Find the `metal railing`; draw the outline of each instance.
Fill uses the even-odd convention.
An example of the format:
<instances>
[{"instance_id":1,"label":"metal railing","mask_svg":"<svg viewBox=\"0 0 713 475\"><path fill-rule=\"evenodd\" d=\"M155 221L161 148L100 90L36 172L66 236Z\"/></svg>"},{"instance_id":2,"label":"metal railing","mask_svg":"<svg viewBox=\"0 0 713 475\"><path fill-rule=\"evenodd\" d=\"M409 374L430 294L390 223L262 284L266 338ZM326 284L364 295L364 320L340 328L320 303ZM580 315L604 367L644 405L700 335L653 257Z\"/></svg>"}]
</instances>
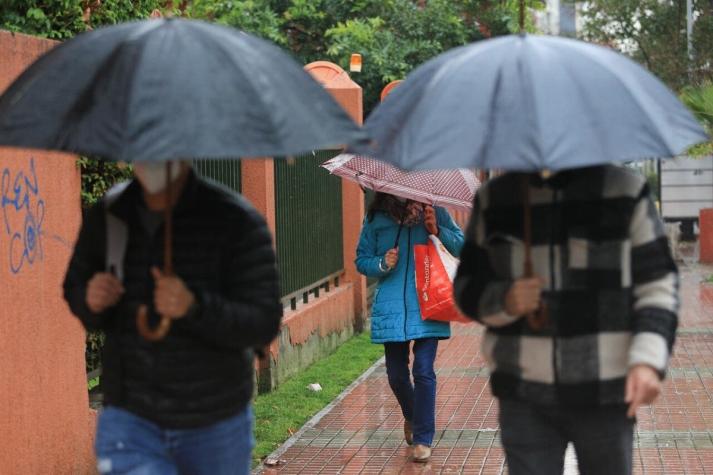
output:
<instances>
[{"instance_id":1,"label":"metal railing","mask_svg":"<svg viewBox=\"0 0 713 475\"><path fill-rule=\"evenodd\" d=\"M329 277L342 272L343 261L342 201L341 180L319 166L324 161L337 155L340 151L318 151L289 160L275 159L276 247L283 296L290 296L296 293L304 293L305 288L315 288L316 283L322 282Z\"/></svg>"},{"instance_id":2,"label":"metal railing","mask_svg":"<svg viewBox=\"0 0 713 475\"><path fill-rule=\"evenodd\" d=\"M305 304L309 303L310 295L314 298L319 298L321 291L327 293L331 291L332 287L337 288L340 284L340 279L343 273L344 272L340 270L310 285L282 297L282 301L284 309L296 310L300 303Z\"/></svg>"},{"instance_id":3,"label":"metal railing","mask_svg":"<svg viewBox=\"0 0 713 475\"><path fill-rule=\"evenodd\" d=\"M241 192L241 183L240 160L194 160L193 163L194 168L199 175L210 178L228 187L237 192Z\"/></svg>"}]
</instances>

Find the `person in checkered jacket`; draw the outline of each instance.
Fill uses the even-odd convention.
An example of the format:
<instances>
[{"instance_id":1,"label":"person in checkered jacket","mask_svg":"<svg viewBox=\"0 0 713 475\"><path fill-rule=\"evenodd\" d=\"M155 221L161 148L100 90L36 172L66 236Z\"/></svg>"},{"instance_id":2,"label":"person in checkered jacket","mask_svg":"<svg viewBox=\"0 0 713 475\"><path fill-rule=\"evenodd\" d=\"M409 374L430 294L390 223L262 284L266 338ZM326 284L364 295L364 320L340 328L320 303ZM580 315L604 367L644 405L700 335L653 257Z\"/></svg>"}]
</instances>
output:
<instances>
[{"instance_id":1,"label":"person in checkered jacket","mask_svg":"<svg viewBox=\"0 0 713 475\"><path fill-rule=\"evenodd\" d=\"M481 350L490 367L492 393L499 399L501 436L511 474L562 474L566 444L573 443L581 473L630 474L632 467L633 428L637 407L652 403L660 392L675 337L679 307L678 272L666 238L664 228L644 178L622 167L606 165L559 172L545 180L541 174L507 173L483 185L477 193L453 289L462 312L486 326ZM526 188L531 202L533 278L524 278L523 207ZM542 306L546 309L544 325L532 325L526 317Z\"/></svg>"}]
</instances>

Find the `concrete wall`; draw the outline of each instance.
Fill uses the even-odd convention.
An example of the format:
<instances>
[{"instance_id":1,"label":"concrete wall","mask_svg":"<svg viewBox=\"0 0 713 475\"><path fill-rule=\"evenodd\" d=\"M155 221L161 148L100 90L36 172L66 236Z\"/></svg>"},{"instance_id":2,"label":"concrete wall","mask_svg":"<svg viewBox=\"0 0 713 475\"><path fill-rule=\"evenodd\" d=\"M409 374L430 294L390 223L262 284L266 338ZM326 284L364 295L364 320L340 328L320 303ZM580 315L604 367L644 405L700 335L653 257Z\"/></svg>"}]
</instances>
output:
<instances>
[{"instance_id":1,"label":"concrete wall","mask_svg":"<svg viewBox=\"0 0 713 475\"><path fill-rule=\"evenodd\" d=\"M326 292L322 291L319 298L313 298L306 304L300 304L296 310L286 310L280 334L265 352L267 357L257 362L257 377L259 390L263 392L272 389L285 379L332 352L355 333L364 330L367 310L366 300L367 292L365 278L357 272L354 263L355 253L364 213L364 194L356 184L342 180L343 237L344 241L344 273L340 278L341 285ZM272 158L243 160L241 166L242 194L262 212L274 234L275 230L275 209L274 164ZM308 65L304 68L317 79L357 123L361 123L363 117L362 90L343 69L332 63L320 61Z\"/></svg>"},{"instance_id":2,"label":"concrete wall","mask_svg":"<svg viewBox=\"0 0 713 475\"><path fill-rule=\"evenodd\" d=\"M259 391L264 392L276 387L286 379L332 352L354 334L354 293L352 284L347 284L322 293L320 297L294 311L286 313L280 333L270 346L268 356L262 363L258 376Z\"/></svg>"},{"instance_id":3,"label":"concrete wall","mask_svg":"<svg viewBox=\"0 0 713 475\"><path fill-rule=\"evenodd\" d=\"M89 410L84 361L85 336L80 324L69 312L62 297L61 285L80 221L80 178L73 156L32 151L0 148L0 280L0 349L2 356L0 367L0 474L78 474L91 472L93 467L92 444L94 419ZM0 31L0 92L32 61L55 44L49 41Z\"/></svg>"}]
</instances>

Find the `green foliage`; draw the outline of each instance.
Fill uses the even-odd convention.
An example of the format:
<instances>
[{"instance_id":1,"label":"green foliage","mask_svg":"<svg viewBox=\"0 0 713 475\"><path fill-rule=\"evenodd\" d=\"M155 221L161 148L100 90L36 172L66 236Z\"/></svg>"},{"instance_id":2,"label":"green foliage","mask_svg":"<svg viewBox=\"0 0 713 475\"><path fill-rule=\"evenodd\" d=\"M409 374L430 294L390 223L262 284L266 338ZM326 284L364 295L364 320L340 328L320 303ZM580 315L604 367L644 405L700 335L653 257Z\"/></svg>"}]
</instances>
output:
<instances>
[{"instance_id":1,"label":"green foliage","mask_svg":"<svg viewBox=\"0 0 713 475\"><path fill-rule=\"evenodd\" d=\"M271 9L268 2L256 0L195 0L187 7L186 15L194 18L210 20L227 25L238 27L243 30L268 39L279 44L284 45L288 42L281 28L282 23L276 12Z\"/></svg>"},{"instance_id":2,"label":"green foliage","mask_svg":"<svg viewBox=\"0 0 713 475\"><path fill-rule=\"evenodd\" d=\"M682 90L680 97L682 101L694 114L704 126L709 134L713 133L713 84L709 83L696 87L687 87ZM705 156L713 154L713 142L708 142L692 148L689 153L694 156Z\"/></svg>"},{"instance_id":3,"label":"green foliage","mask_svg":"<svg viewBox=\"0 0 713 475\"><path fill-rule=\"evenodd\" d=\"M86 25L82 18L83 13L82 2L78 0L5 0L0 6L0 28L54 39L62 39L69 38L80 32L85 31Z\"/></svg>"},{"instance_id":4,"label":"green foliage","mask_svg":"<svg viewBox=\"0 0 713 475\"><path fill-rule=\"evenodd\" d=\"M688 84L711 78L711 66L713 59L713 6L709 0L694 0L694 9L698 19L694 22L692 59L688 56L686 32L686 0L594 0L583 3L584 30L583 37L587 40L615 47L640 62L676 91Z\"/></svg>"},{"instance_id":5,"label":"green foliage","mask_svg":"<svg viewBox=\"0 0 713 475\"><path fill-rule=\"evenodd\" d=\"M147 17L153 9L161 8L161 2L156 0L4 0L0 4L0 28L16 32L20 32L42 37L60 40L67 39L90 28Z\"/></svg>"},{"instance_id":6,"label":"green foliage","mask_svg":"<svg viewBox=\"0 0 713 475\"><path fill-rule=\"evenodd\" d=\"M381 89L390 81L403 78L418 65L447 49L485 38L517 31L519 0L191 0L176 1L164 0L5 0L0 9L0 27L55 39L66 39L89 28L146 17L156 9L233 26L266 38L288 49L304 63L319 60L330 60L346 68L352 53L360 53L363 57L363 71L354 77L364 90L366 112L370 111L378 102ZM541 8L540 0L526 0L527 8ZM527 29L533 31L532 20L527 17ZM178 2L181 9L173 9Z\"/></svg>"},{"instance_id":7,"label":"green foliage","mask_svg":"<svg viewBox=\"0 0 713 475\"><path fill-rule=\"evenodd\" d=\"M91 14L90 21L92 26L109 25L129 21L147 18L153 10L164 10L162 3L168 3L157 0L101 0L101 2L96 2Z\"/></svg>"},{"instance_id":8,"label":"green foliage","mask_svg":"<svg viewBox=\"0 0 713 475\"><path fill-rule=\"evenodd\" d=\"M327 405L370 366L383 355L383 346L372 344L368 332L354 337L339 347L335 353L319 361L282 384L272 392L258 396L254 402L256 447L253 453L253 462L257 463L277 448L308 420ZM318 392L308 391L307 386L312 383L319 383L324 390Z\"/></svg>"},{"instance_id":9,"label":"green foliage","mask_svg":"<svg viewBox=\"0 0 713 475\"><path fill-rule=\"evenodd\" d=\"M132 175L132 170L130 166L102 160L83 157L77 160L81 171L82 186L81 189L81 197L83 206L87 207L93 205L97 200L101 198L110 187L119 182L125 180L130 179Z\"/></svg>"},{"instance_id":10,"label":"green foliage","mask_svg":"<svg viewBox=\"0 0 713 475\"><path fill-rule=\"evenodd\" d=\"M713 84L704 84L698 87L687 87L682 90L680 97L684 104L688 106L702 123L709 128L713 128Z\"/></svg>"},{"instance_id":11,"label":"green foliage","mask_svg":"<svg viewBox=\"0 0 713 475\"><path fill-rule=\"evenodd\" d=\"M446 0L431 0L423 9L408 0L396 0L391 3L392 7L384 11L377 17L351 19L340 23L326 31L325 35L329 43L327 57L347 69L350 56L354 51L363 55L363 71L355 77L365 90L365 97L367 105L373 105L377 102L381 90L388 82L398 79L402 79L415 67L443 51L466 43L469 37L459 12L452 3Z\"/></svg>"},{"instance_id":12,"label":"green foliage","mask_svg":"<svg viewBox=\"0 0 713 475\"><path fill-rule=\"evenodd\" d=\"M330 60L347 69L351 53L360 53L363 58L363 71L354 74L354 78L363 88L367 113L377 102L382 88L390 81L403 78L418 65L447 49L481 39L518 30L518 0L503 0L495 2L487 0L356 0L352 1L334 0L193 0L186 11L190 16L218 21L265 37L287 48L304 63L319 60ZM541 4L535 0L526 0L530 9ZM532 21L528 16L527 25L529 30L533 30Z\"/></svg>"},{"instance_id":13,"label":"green foliage","mask_svg":"<svg viewBox=\"0 0 713 475\"><path fill-rule=\"evenodd\" d=\"M100 382L100 375L89 380L87 385L89 392L98 386L99 386Z\"/></svg>"},{"instance_id":14,"label":"green foliage","mask_svg":"<svg viewBox=\"0 0 713 475\"><path fill-rule=\"evenodd\" d=\"M86 370L88 373L101 367L101 354L104 343L105 337L104 333L100 331L88 332L86 338L85 356L86 364Z\"/></svg>"}]
</instances>

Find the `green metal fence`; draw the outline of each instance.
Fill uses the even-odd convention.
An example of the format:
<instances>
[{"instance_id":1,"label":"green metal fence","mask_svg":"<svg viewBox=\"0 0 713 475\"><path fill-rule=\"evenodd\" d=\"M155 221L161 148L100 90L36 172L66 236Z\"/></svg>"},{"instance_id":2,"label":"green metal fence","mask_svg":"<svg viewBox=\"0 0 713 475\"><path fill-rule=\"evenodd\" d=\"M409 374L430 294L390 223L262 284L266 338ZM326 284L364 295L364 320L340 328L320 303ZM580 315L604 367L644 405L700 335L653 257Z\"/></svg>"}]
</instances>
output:
<instances>
[{"instance_id":1,"label":"green metal fence","mask_svg":"<svg viewBox=\"0 0 713 475\"><path fill-rule=\"evenodd\" d=\"M237 192L241 192L241 185L240 160L195 160L193 163L196 171L201 175L212 179L227 186Z\"/></svg>"},{"instance_id":2,"label":"green metal fence","mask_svg":"<svg viewBox=\"0 0 713 475\"><path fill-rule=\"evenodd\" d=\"M327 286L343 269L343 248L341 180L319 166L324 161L337 155L339 151L317 151L291 160L275 159L276 227L276 246L283 298L302 292L306 300L308 291L319 292L319 286Z\"/></svg>"}]
</instances>

